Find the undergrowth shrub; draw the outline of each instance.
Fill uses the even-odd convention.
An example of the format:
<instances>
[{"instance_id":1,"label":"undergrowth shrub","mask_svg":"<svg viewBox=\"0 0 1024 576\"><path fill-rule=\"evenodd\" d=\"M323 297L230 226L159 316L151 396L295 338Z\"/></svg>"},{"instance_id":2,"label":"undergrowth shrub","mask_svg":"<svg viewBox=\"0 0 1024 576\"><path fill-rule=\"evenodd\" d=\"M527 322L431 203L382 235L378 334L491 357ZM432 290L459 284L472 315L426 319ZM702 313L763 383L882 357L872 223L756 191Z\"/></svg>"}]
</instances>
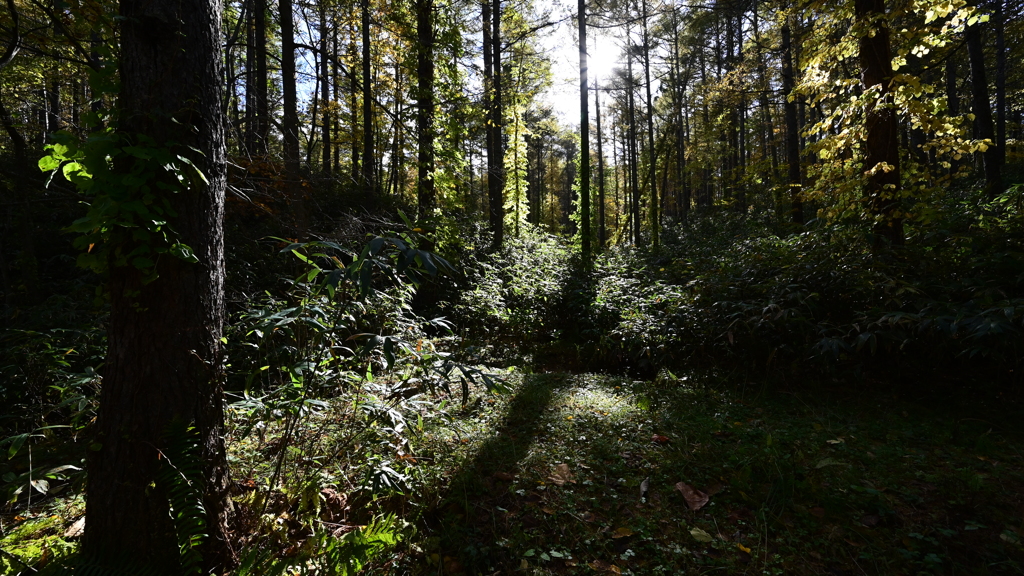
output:
<instances>
[{"instance_id":1,"label":"undergrowth shrub","mask_svg":"<svg viewBox=\"0 0 1024 576\"><path fill-rule=\"evenodd\" d=\"M729 214L708 215L665 231L663 248L653 253L627 248L614 248L598 259L593 275L574 275L576 297L559 310L580 327L573 333L591 366L652 373L658 369L700 365L747 373L878 372L915 379L938 375L948 368L965 369L983 379L1019 379L1024 309L1024 249L1018 189L980 207L965 201L950 204L949 216L915 228L905 248L884 254L872 254L870 239L859 227L813 223L800 233L777 229L771 222Z\"/></svg>"},{"instance_id":2,"label":"undergrowth shrub","mask_svg":"<svg viewBox=\"0 0 1024 576\"><path fill-rule=\"evenodd\" d=\"M525 226L520 237L507 237L502 249L496 253L477 252L470 258L463 258L461 265L462 278L452 287L450 299L442 304L442 309L451 315L454 323L472 339L514 346L550 341L559 337L564 329L564 315L560 312L563 289L570 275L570 252L557 237Z\"/></svg>"}]
</instances>

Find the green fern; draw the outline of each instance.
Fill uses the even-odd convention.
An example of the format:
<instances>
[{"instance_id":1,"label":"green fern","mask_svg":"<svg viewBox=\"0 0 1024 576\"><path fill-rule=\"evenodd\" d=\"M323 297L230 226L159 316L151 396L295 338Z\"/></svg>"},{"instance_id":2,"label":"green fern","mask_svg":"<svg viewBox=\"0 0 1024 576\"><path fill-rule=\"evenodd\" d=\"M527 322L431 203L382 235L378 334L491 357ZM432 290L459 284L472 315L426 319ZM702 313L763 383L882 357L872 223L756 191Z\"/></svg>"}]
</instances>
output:
<instances>
[{"instance_id":1,"label":"green fern","mask_svg":"<svg viewBox=\"0 0 1024 576\"><path fill-rule=\"evenodd\" d=\"M375 518L369 525L338 538L332 535L329 531L319 530L308 539L298 554L290 557L273 560L273 552L266 550L254 550L243 558L233 576L280 576L284 573L323 576L353 576L380 555L400 542L403 537L401 532L402 524L394 515Z\"/></svg>"},{"instance_id":2,"label":"green fern","mask_svg":"<svg viewBox=\"0 0 1024 576\"><path fill-rule=\"evenodd\" d=\"M162 455L161 466L156 478L157 485L165 490L169 501L170 511L178 541L182 570L184 574L200 573L202 560L199 549L206 534L206 513L203 503L203 479L200 436L194 427L180 422L174 422L168 426L164 444L166 448Z\"/></svg>"}]
</instances>

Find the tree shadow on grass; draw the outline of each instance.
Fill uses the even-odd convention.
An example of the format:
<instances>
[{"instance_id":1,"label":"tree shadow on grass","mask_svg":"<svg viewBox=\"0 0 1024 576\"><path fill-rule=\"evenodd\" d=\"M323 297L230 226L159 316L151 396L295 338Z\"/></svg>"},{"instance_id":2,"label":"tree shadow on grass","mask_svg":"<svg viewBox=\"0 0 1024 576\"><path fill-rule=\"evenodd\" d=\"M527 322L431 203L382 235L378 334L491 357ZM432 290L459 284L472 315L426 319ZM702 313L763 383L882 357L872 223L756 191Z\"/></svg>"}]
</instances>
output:
<instances>
[{"instance_id":1,"label":"tree shadow on grass","mask_svg":"<svg viewBox=\"0 0 1024 576\"><path fill-rule=\"evenodd\" d=\"M484 441L474 457L466 462L456 473L435 509L426 514L427 529L440 536L438 560L444 564L434 573L492 573L495 566L507 564L509 552L496 543L508 528L509 516L515 516L515 523L528 526L539 522L531 510L522 510L531 497L522 498L510 489L520 464L529 452L532 444L541 433L544 414L556 395L572 385L570 374L527 374L492 436Z\"/></svg>"}]
</instances>

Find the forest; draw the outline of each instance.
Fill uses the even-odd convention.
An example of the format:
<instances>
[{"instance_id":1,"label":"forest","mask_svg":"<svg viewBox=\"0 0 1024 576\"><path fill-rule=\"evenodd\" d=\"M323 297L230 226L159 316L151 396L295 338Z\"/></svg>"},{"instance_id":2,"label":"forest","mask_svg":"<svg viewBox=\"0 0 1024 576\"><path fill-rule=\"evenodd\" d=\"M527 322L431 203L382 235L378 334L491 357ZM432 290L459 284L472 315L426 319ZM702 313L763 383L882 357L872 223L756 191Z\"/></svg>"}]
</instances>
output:
<instances>
[{"instance_id":1,"label":"forest","mask_svg":"<svg viewBox=\"0 0 1024 576\"><path fill-rule=\"evenodd\" d=\"M1024 575L1024 224L1024 42L1022 0L321 0L2 0L0 25L0 573L96 575L703 574L886 575Z\"/></svg>"}]
</instances>

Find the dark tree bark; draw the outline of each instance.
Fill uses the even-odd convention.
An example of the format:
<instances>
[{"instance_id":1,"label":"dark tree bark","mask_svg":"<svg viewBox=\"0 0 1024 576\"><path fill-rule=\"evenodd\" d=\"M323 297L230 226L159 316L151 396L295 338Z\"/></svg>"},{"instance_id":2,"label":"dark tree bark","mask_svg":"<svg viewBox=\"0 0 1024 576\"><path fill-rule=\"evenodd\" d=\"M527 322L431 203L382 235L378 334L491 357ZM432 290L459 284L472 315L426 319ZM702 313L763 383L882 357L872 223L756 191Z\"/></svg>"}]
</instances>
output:
<instances>
[{"instance_id":1,"label":"dark tree bark","mask_svg":"<svg viewBox=\"0 0 1024 576\"><path fill-rule=\"evenodd\" d=\"M82 553L98 562L129 557L140 572L146 564L160 572L180 573L178 544L170 515L167 487L157 480L161 467L169 465L168 433L174 423L193 426L200 437L201 485L206 518L203 558L207 570L227 567L231 560L227 540L227 469L223 442L222 353L220 341L224 315L224 264L222 223L226 180L224 127L221 111L220 2L213 0L181 0L174 2L121 0L121 132L145 135L160 143L177 143L174 152L190 158L209 181L168 197L176 214L169 223L199 259L197 265L166 255L155 264L160 278L145 284L137 268L111 266L109 340L95 439L98 448L88 453L87 522Z\"/></svg>"},{"instance_id":2,"label":"dark tree bark","mask_svg":"<svg viewBox=\"0 0 1024 576\"><path fill-rule=\"evenodd\" d=\"M319 76L322 114L321 125L321 137L322 141L321 156L321 170L326 174L332 174L332 141L331 128L332 124L331 89L328 46L329 26L326 3L320 6L319 54L320 64Z\"/></svg>"},{"instance_id":3,"label":"dark tree bark","mask_svg":"<svg viewBox=\"0 0 1024 576\"><path fill-rule=\"evenodd\" d=\"M260 156L266 156L268 152L268 146L270 122L268 89L269 81L267 63L268 58L267 47L267 0L253 0L255 55L256 60L255 89L255 134L254 138L255 148L254 153Z\"/></svg>"},{"instance_id":4,"label":"dark tree bark","mask_svg":"<svg viewBox=\"0 0 1024 576\"><path fill-rule=\"evenodd\" d=\"M488 154L489 175L488 186L490 213L490 224L493 236L491 249L496 250L502 246L504 235L504 200L503 196L504 180L504 157L503 134L501 48L501 0L492 0L493 4L490 11L491 78L490 121L491 135L490 139L491 149ZM485 24L488 19L485 14Z\"/></svg>"},{"instance_id":5,"label":"dark tree bark","mask_svg":"<svg viewBox=\"0 0 1024 576\"><path fill-rule=\"evenodd\" d=\"M993 143L982 155L984 166L986 184L985 189L989 198L993 198L1001 192L1002 184L1002 157L998 147L988 89L981 24L969 25L965 33L971 72L972 105L975 118L976 138L989 140Z\"/></svg>"},{"instance_id":6,"label":"dark tree bark","mask_svg":"<svg viewBox=\"0 0 1024 576\"><path fill-rule=\"evenodd\" d=\"M581 216L580 220L581 230L581 250L584 267L589 267L591 254L590 226L591 222L590 199L590 159L589 136L589 91L586 34L586 0L578 0L579 48L580 98L581 111L580 116L580 139L581 137L579 187Z\"/></svg>"},{"instance_id":7,"label":"dark tree bark","mask_svg":"<svg viewBox=\"0 0 1024 576\"><path fill-rule=\"evenodd\" d=\"M363 130L362 175L366 192L371 196L377 196L376 161L374 150L374 137L372 108L371 45L371 23L369 7L369 0L361 0L362 63L363 119Z\"/></svg>"},{"instance_id":8,"label":"dark tree bark","mask_svg":"<svg viewBox=\"0 0 1024 576\"><path fill-rule=\"evenodd\" d=\"M279 15L281 32L282 54L282 81L283 103L282 133L284 158L286 170L293 175L299 171L300 159L299 122L297 112L297 99L296 76L293 9L292 0L279 0Z\"/></svg>"},{"instance_id":9,"label":"dark tree bark","mask_svg":"<svg viewBox=\"0 0 1024 576\"><path fill-rule=\"evenodd\" d=\"M605 169L603 151L603 138L601 126L600 89L598 80L595 78L595 108L597 135L598 171L598 248L602 249L606 246L607 236L605 206L606 201L605 192Z\"/></svg>"},{"instance_id":10,"label":"dark tree bark","mask_svg":"<svg viewBox=\"0 0 1024 576\"><path fill-rule=\"evenodd\" d=\"M433 0L416 0L417 32L418 44L417 65L418 70L417 115L418 176L417 185L418 208L420 219L432 215L436 203L433 175L434 167L434 63L434 49Z\"/></svg>"},{"instance_id":11,"label":"dark tree bark","mask_svg":"<svg viewBox=\"0 0 1024 576\"><path fill-rule=\"evenodd\" d=\"M1007 52L1005 45L1005 15L1004 8L1005 0L995 0L994 22L996 34L995 46L996 56L996 76L995 81L996 97L996 152L999 157L999 164L1004 165L1006 161L1006 81Z\"/></svg>"},{"instance_id":12,"label":"dark tree bark","mask_svg":"<svg viewBox=\"0 0 1024 576\"><path fill-rule=\"evenodd\" d=\"M890 83L893 75L889 29L886 21L885 0L855 0L855 18L862 27L859 42L859 56L864 91L873 90L878 93L873 102L869 102L865 121L867 132L865 151L864 170L867 176L865 191L870 210L875 219L873 230L875 236L874 245L876 250L883 248L886 243L890 246L902 246L904 242L902 217L898 216L900 179L899 127L895 111L890 105Z\"/></svg>"},{"instance_id":13,"label":"dark tree bark","mask_svg":"<svg viewBox=\"0 0 1024 576\"><path fill-rule=\"evenodd\" d=\"M782 71L785 125L785 148L788 167L788 182L790 190L790 203L791 219L794 224L802 225L804 221L803 206L801 196L801 176L799 134L797 113L796 96L793 92L795 85L795 76L793 62L793 51L790 24L790 18L787 16L782 28Z\"/></svg>"},{"instance_id":14,"label":"dark tree bark","mask_svg":"<svg viewBox=\"0 0 1024 576\"><path fill-rule=\"evenodd\" d=\"M494 166L495 146L493 140L493 132L489 125L493 103L493 52L491 14L491 7L490 0L483 0L481 8L482 12L482 22L483 76L484 91L483 98L485 125L484 131L485 139L487 187L489 222L493 234L500 223L495 222L491 201L493 196L492 190L494 175Z\"/></svg>"},{"instance_id":15,"label":"dark tree bark","mask_svg":"<svg viewBox=\"0 0 1024 576\"><path fill-rule=\"evenodd\" d=\"M642 34L646 100L646 114L647 128L646 132L648 153L648 183L650 190L649 223L651 230L651 245L656 248L660 245L659 235L660 227L660 205L656 181L656 154L654 142L653 101L651 89L650 62L650 36L648 30L648 11L647 0L642 0Z\"/></svg>"}]
</instances>

